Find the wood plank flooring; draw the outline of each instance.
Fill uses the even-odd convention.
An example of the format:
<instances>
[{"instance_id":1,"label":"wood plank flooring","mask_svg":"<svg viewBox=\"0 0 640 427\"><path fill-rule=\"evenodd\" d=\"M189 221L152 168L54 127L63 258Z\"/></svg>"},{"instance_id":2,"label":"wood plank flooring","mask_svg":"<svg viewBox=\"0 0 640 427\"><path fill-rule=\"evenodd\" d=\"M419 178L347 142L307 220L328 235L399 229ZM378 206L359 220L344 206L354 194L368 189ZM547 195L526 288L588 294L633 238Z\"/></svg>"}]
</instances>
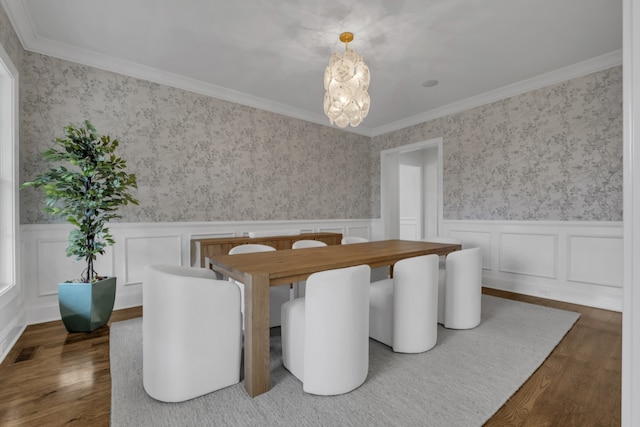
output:
<instances>
[{"instance_id":1,"label":"wood plank flooring","mask_svg":"<svg viewBox=\"0 0 640 427\"><path fill-rule=\"evenodd\" d=\"M484 289L486 294L547 306L580 312L582 316L544 363L485 425L490 426L619 426L621 422L621 313L614 312L494 290ZM107 326L88 334L67 334L61 321L29 326L0 366L0 426L109 426L111 391L109 356L109 327ZM141 307L114 311L110 323L142 316Z\"/></svg>"}]
</instances>

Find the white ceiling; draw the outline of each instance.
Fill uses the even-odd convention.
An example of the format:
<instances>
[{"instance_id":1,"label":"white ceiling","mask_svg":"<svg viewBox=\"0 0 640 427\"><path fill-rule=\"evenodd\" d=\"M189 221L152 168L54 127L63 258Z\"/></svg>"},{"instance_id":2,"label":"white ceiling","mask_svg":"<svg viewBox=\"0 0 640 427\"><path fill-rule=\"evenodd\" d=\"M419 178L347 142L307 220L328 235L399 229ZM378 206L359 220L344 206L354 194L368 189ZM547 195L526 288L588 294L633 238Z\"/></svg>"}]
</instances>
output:
<instances>
[{"instance_id":1,"label":"white ceiling","mask_svg":"<svg viewBox=\"0 0 640 427\"><path fill-rule=\"evenodd\" d=\"M373 136L467 108L622 63L622 0L241 0L229 1L201 0L1 0L25 49L201 93L319 123L330 125L323 113L323 73L332 52L345 50L337 38L342 31L353 31L356 39L348 46L363 55L371 71L371 111L361 126L345 130ZM432 78L440 83L429 89L421 85Z\"/></svg>"}]
</instances>

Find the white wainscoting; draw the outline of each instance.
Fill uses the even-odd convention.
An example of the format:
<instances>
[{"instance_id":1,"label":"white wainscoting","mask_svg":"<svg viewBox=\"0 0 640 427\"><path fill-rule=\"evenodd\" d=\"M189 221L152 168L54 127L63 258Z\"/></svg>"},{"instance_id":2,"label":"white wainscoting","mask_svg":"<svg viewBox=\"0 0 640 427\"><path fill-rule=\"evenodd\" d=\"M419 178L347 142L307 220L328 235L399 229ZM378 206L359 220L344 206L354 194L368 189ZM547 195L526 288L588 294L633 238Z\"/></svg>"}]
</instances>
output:
<instances>
[{"instance_id":1,"label":"white wainscoting","mask_svg":"<svg viewBox=\"0 0 640 427\"><path fill-rule=\"evenodd\" d=\"M483 284L488 287L618 311L622 310L622 223L614 222L462 221L445 220L442 234L461 239L464 247L481 247L483 251ZM115 309L141 305L142 297L141 292L142 269L146 264L157 263L196 265L198 258L190 243L192 238L243 236L250 231L296 229L306 232L339 232L345 235L365 237L374 240L383 239L381 221L377 219L354 220L235 222L175 223L120 223L110 225L116 242L96 263L99 273L119 277ZM83 264L66 256L67 235L70 228L65 224L49 225L21 225L22 277L26 295L27 323L32 324L59 319L57 296L57 283L80 275Z\"/></svg>"},{"instance_id":2,"label":"white wainscoting","mask_svg":"<svg viewBox=\"0 0 640 427\"><path fill-rule=\"evenodd\" d=\"M191 245L191 238L205 238L245 236L251 231L294 229L304 232L336 232L344 235L370 238L371 220L359 220L281 221L249 222L160 223L116 223L109 226L117 244L108 248L106 254L97 260L96 267L99 274L118 276L115 309L139 306L142 302L142 269L147 264L195 265L198 259ZM67 238L70 227L65 224L46 225L21 225L22 277L26 290L27 325L60 319L57 298L57 283L79 277L85 263L66 257Z\"/></svg>"},{"instance_id":3,"label":"white wainscoting","mask_svg":"<svg viewBox=\"0 0 640 427\"><path fill-rule=\"evenodd\" d=\"M418 222L418 218L414 216L415 217L400 217L399 230L399 234L401 239L405 239L414 240L419 235Z\"/></svg>"},{"instance_id":4,"label":"white wainscoting","mask_svg":"<svg viewBox=\"0 0 640 427\"><path fill-rule=\"evenodd\" d=\"M623 222L499 221L465 221L445 220L442 235L455 237L463 241L463 247L481 247L483 251L483 285L493 288L617 311L622 311L623 253Z\"/></svg>"}]
</instances>

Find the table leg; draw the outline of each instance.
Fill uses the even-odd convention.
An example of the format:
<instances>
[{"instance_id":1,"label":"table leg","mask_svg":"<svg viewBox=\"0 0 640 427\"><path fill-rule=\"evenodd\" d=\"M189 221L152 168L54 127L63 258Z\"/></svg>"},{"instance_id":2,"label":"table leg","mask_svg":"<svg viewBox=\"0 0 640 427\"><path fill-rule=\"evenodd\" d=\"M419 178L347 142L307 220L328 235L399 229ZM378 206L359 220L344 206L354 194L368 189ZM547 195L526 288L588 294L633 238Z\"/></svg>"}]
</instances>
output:
<instances>
[{"instance_id":1,"label":"table leg","mask_svg":"<svg viewBox=\"0 0 640 427\"><path fill-rule=\"evenodd\" d=\"M245 322L244 345L244 374L245 388L250 396L254 397L265 392L270 389L270 341L269 318L269 279L268 274L257 274L251 275L247 273L245 281Z\"/></svg>"}]
</instances>

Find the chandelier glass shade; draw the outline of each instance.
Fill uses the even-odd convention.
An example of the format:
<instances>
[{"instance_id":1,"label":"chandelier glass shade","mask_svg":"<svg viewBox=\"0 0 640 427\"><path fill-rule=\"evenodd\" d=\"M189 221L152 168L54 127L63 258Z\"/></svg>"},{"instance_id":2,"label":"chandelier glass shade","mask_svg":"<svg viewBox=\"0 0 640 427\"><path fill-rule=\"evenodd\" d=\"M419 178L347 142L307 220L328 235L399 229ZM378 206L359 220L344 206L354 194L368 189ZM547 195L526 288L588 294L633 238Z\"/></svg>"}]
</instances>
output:
<instances>
[{"instance_id":1,"label":"chandelier glass shade","mask_svg":"<svg viewBox=\"0 0 640 427\"><path fill-rule=\"evenodd\" d=\"M368 92L370 77L369 69L362 57L348 47L348 42L353 40L353 33L341 33L340 40L345 43L345 53L335 52L332 56L324 74L324 86L325 90L324 101L324 111L331 123L343 128L349 125L356 128L368 114L370 106L370 98Z\"/></svg>"}]
</instances>

